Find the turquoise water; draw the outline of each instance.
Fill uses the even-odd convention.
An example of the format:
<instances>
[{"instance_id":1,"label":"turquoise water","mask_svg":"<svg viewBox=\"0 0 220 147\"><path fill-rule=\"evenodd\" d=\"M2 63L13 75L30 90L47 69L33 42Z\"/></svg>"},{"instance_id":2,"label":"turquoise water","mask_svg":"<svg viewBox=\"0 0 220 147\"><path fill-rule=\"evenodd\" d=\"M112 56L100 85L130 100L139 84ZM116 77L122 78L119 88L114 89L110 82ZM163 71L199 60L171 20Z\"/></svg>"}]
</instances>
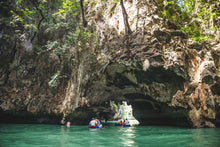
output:
<instances>
[{"instance_id":1,"label":"turquoise water","mask_svg":"<svg viewBox=\"0 0 220 147\"><path fill-rule=\"evenodd\" d=\"M0 146L3 147L81 147L79 146L86 147L90 146L103 147L122 147L126 146L137 147L173 147L181 146L200 147L209 147L207 146L216 147L220 147L220 128L191 129L185 128L168 127L160 126L145 126L129 127L125 128L123 127L107 126L103 125L103 128L97 129L90 129L86 126L72 126L68 129L66 126L54 125L40 125L30 124L26 125L14 124L0 124Z\"/></svg>"}]
</instances>

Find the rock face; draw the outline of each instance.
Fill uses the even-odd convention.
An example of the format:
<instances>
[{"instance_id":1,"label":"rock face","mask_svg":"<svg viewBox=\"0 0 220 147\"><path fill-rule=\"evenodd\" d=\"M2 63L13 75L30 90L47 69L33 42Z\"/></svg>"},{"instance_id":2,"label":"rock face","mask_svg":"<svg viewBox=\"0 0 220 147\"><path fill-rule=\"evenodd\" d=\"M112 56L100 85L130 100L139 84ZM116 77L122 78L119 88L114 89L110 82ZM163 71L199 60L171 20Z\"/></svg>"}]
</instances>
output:
<instances>
[{"instance_id":1,"label":"rock face","mask_svg":"<svg viewBox=\"0 0 220 147\"><path fill-rule=\"evenodd\" d=\"M127 47L123 41L123 21L119 4L112 4L111 10L102 10L101 7L106 7L112 3L104 3L100 2L96 5L105 15L100 17L97 23L97 30L103 35L102 39L108 42L102 45L111 49L118 48L115 55L102 74L89 81L85 94L91 104L99 103L111 100L118 101L127 100L134 108L134 114L139 121L143 124L158 124L187 125L195 127L214 127L216 123L216 111L219 106L219 94L214 91L214 87L219 87L218 75L216 70L219 65L219 56L212 56L218 54L220 48L215 43L214 47L210 42L197 43L186 39L186 34L178 30L176 26L168 21L164 21L156 15L157 8L153 5L149 4L150 1L126 1L125 5L129 18L129 22L133 32L129 37L130 41L129 43L132 56L132 61L126 56ZM112 11L109 17L107 11ZM116 41L117 38L122 41Z\"/></svg>"},{"instance_id":2,"label":"rock face","mask_svg":"<svg viewBox=\"0 0 220 147\"><path fill-rule=\"evenodd\" d=\"M61 115L73 122L70 124L77 124L83 121L87 122L93 114L106 119L111 119L114 113L110 106L111 101L119 102L126 101L132 105L135 117L144 125L152 124L161 125L176 125L196 127L214 127L220 125L220 113L219 109L220 103L220 83L219 66L220 64L219 43L204 42L200 43L191 41L187 39L187 35L182 32L172 23L161 18L157 14L157 8L151 0L143 1L124 1L125 8L129 17L128 21L130 25L132 32L129 36L129 42L124 35L124 23L120 5L111 1L90 1L87 7L88 29L92 30L100 35L100 42L99 47L101 50L97 59L99 65L98 70L92 69L89 65L90 60L83 60L76 69L69 71L72 75L62 80L66 81L58 88L52 88L47 85L59 65L59 57L49 57L46 53L43 57L38 57L27 43L16 52L13 62L9 69L9 78L12 82L8 85L3 85L0 87L2 91L0 107L4 111L8 110L50 114ZM5 73L0 76L3 80ZM131 56L126 53L130 50ZM40 122L46 122L44 118ZM94 72L89 73L90 70Z\"/></svg>"}]
</instances>

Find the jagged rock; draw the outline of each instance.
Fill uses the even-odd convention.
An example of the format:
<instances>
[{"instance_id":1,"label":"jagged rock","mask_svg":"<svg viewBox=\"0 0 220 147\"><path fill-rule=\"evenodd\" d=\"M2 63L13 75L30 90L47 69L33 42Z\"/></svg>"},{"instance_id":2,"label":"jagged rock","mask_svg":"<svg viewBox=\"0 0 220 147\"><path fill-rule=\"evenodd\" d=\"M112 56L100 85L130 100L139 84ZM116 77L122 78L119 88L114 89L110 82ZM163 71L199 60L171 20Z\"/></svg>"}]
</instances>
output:
<instances>
[{"instance_id":1,"label":"jagged rock","mask_svg":"<svg viewBox=\"0 0 220 147\"><path fill-rule=\"evenodd\" d=\"M200 72L201 80L203 83L212 84L214 83L214 77L216 76L215 71L215 66L213 61L206 61L208 62L204 62L200 65L199 69L200 67L201 74Z\"/></svg>"},{"instance_id":2,"label":"jagged rock","mask_svg":"<svg viewBox=\"0 0 220 147\"><path fill-rule=\"evenodd\" d=\"M158 29L153 32L155 36L158 40L159 42L163 42L168 43L171 41L171 37L170 33L166 32L167 31L162 31Z\"/></svg>"},{"instance_id":3,"label":"jagged rock","mask_svg":"<svg viewBox=\"0 0 220 147\"><path fill-rule=\"evenodd\" d=\"M42 45L52 38L60 38L66 31L60 31L47 33L44 27L39 31L38 38L31 43L27 39L18 46L12 43L4 44L3 50L0 50L0 83L0 109L4 111L8 110L22 113L27 111L36 114L41 113L63 115L58 119L65 121L71 121L72 124L77 124L88 121L92 115L103 117L106 119L112 118L114 114L110 107L110 102L113 101L117 102L126 101L131 104L134 110L134 116L139 120L141 124L155 124L178 125L198 127L212 127L219 125L220 115L219 106L220 108L219 70L219 43L214 44L207 42L194 42L187 39L187 35L180 31L178 27L171 22L164 20L157 15L157 8L152 1L141 1L133 0L132 2L126 1L124 3L129 17L128 21L130 25L132 32L129 36L124 36L124 24L120 5L111 1L89 1L87 6L88 27L84 30L99 34L98 50L92 53L80 52L82 58L75 64L75 58L67 59L74 62L69 68L68 65L61 65L63 59L58 55L50 55L51 50L38 55L31 48L38 44ZM68 75L66 78L62 78L62 83L57 87L50 87L49 84L53 75L59 75L57 69L62 69L62 72ZM46 117L40 117L37 121L42 123L51 121ZM71 46L70 53L76 55L76 48ZM15 45L16 51L6 49L12 49ZM127 56L130 49L131 56ZM11 60L7 59L8 55Z\"/></svg>"},{"instance_id":4,"label":"jagged rock","mask_svg":"<svg viewBox=\"0 0 220 147\"><path fill-rule=\"evenodd\" d=\"M189 118L193 125L193 126L198 128L203 127L215 127L214 121L216 117L216 114L213 108L216 107L218 102L216 103L214 96L213 96L209 86L208 85L203 83L199 83L195 89L195 85L189 85L186 87L184 92L182 91L178 91L173 97L171 104L171 106L176 107L182 107L186 109L189 109ZM192 92L191 89L194 89Z\"/></svg>"}]
</instances>

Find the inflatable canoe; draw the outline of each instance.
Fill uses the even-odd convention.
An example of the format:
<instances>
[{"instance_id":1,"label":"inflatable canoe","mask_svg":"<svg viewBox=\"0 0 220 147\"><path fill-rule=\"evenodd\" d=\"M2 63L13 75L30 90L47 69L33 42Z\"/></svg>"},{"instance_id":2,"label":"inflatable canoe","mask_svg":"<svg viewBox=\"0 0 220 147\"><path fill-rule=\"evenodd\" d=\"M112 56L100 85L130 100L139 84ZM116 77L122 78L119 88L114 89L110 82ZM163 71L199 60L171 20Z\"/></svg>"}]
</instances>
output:
<instances>
[{"instance_id":1,"label":"inflatable canoe","mask_svg":"<svg viewBox=\"0 0 220 147\"><path fill-rule=\"evenodd\" d=\"M102 126L102 124L98 125L89 125L88 128L101 128Z\"/></svg>"},{"instance_id":2,"label":"inflatable canoe","mask_svg":"<svg viewBox=\"0 0 220 147\"><path fill-rule=\"evenodd\" d=\"M124 124L126 125L115 123L115 126L121 126L126 127L130 127L130 125L128 125Z\"/></svg>"}]
</instances>

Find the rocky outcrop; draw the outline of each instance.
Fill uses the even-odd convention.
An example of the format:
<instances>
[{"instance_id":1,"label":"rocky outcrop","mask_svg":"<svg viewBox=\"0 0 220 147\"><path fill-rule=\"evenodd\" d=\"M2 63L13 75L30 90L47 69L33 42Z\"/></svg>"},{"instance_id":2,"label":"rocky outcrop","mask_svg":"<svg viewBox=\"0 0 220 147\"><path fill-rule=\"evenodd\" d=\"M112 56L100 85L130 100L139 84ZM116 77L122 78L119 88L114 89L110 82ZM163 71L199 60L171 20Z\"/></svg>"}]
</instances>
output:
<instances>
[{"instance_id":1,"label":"rocky outcrop","mask_svg":"<svg viewBox=\"0 0 220 147\"><path fill-rule=\"evenodd\" d=\"M171 104L171 106L180 107L182 107L188 110L189 112L189 117L194 127L214 127L214 122L216 114L215 109L213 109L216 105L215 97L213 96L209 86L207 84L203 83L199 83L197 86L197 84L191 85L187 85L184 92L182 91L178 91L173 97Z\"/></svg>"},{"instance_id":2,"label":"rocky outcrop","mask_svg":"<svg viewBox=\"0 0 220 147\"><path fill-rule=\"evenodd\" d=\"M129 15L129 22L133 32L129 37L132 60L127 55L126 44L123 35L123 19L120 19L121 11L118 4L109 2L105 3L100 2L93 8L99 7L104 15L96 19L97 29L105 43L102 44L103 48L116 49L114 54L110 58L111 61L102 73L91 79L86 87L85 96L92 105L97 104L112 100L119 101L125 100L134 105L134 114L142 124L172 124L172 121L195 127L214 127L216 123L216 111L219 106L218 97L220 96L215 91L219 82L217 73L219 61L218 52L218 42L214 45L210 42L194 42L187 39L187 35L177 29L173 23L161 19L156 13L157 8L149 4L148 1L144 2L134 1L130 2L128 1L124 3ZM101 9L108 5L112 5L109 10ZM171 121L170 122L163 119L165 117ZM94 13L91 8L89 13ZM108 11L112 14L108 16Z\"/></svg>"},{"instance_id":3,"label":"rocky outcrop","mask_svg":"<svg viewBox=\"0 0 220 147\"><path fill-rule=\"evenodd\" d=\"M104 119L112 119L114 115L114 111L111 107L111 101L118 102L126 101L132 105L135 117L144 125L152 124L155 125L177 125L197 127L214 127L219 125L220 115L219 107L220 105L219 56L219 42L195 42L188 39L186 34L179 30L177 26L170 21L164 20L157 15L158 10L154 2L150 0L144 1L132 0L134 1L124 1L125 8L129 17L128 20L132 32L129 36L129 40L125 35L123 17L119 3L108 1L89 1L87 7L86 14L88 25L87 30L99 34L99 50L96 56L88 56L92 53L85 52L80 53L85 55L74 66L62 65L59 56L49 56L47 51L39 56L33 51L29 42L22 44L13 57L13 62L7 70L10 83L0 85L1 91L1 101L0 106L3 111L26 111L36 115L40 113L51 114L64 123L65 119L70 121L74 124L78 124L84 122L88 122L91 116L98 116ZM39 116L41 123L50 122L49 117L43 116ZM61 76L63 71L56 72L61 65L69 76ZM60 82L56 88L56 77L60 77ZM75 49L71 48L70 53L75 55ZM1 74L0 80L6 77ZM48 86L53 83L55 87ZM130 54L128 57L128 45ZM3 73L7 76L6 72Z\"/></svg>"}]
</instances>

